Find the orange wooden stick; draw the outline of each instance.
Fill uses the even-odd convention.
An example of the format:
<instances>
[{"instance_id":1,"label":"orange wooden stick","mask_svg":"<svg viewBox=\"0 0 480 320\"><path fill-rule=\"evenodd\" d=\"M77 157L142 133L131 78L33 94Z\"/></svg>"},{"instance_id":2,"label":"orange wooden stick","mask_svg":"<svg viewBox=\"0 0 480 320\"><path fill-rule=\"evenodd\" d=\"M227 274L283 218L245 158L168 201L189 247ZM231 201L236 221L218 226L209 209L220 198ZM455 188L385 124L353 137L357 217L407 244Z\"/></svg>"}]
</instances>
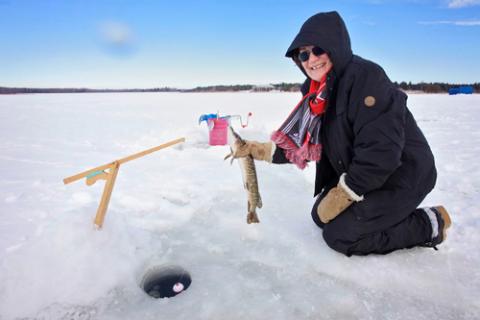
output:
<instances>
[{"instance_id":1,"label":"orange wooden stick","mask_svg":"<svg viewBox=\"0 0 480 320\"><path fill-rule=\"evenodd\" d=\"M99 166L72 176L68 177L63 180L64 184L68 184L83 178L97 171L101 171L110 168L117 162L120 164L126 163L127 162L144 156L159 150L181 142L185 142L185 138L179 138L153 148L145 150L141 152L125 157L110 163Z\"/></svg>"}]
</instances>

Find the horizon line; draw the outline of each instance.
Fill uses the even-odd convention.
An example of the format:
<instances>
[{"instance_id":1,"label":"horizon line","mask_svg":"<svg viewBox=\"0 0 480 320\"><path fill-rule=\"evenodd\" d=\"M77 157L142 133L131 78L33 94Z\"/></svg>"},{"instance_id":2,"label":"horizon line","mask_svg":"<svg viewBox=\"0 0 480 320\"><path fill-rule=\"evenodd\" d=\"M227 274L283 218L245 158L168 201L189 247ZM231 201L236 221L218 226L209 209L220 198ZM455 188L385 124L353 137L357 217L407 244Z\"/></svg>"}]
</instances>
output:
<instances>
[{"instance_id":1,"label":"horizon line","mask_svg":"<svg viewBox=\"0 0 480 320\"><path fill-rule=\"evenodd\" d=\"M191 90L200 88L221 87L236 87L240 86L263 87L283 85L302 85L304 82L277 82L279 83L257 84L246 83L230 84L220 84L204 85L200 85L193 87L187 88L183 88L167 86L139 87L133 87L113 88L109 87L95 88L86 86L72 87L63 87L59 86L43 87L15 86L1 86L0 84L0 89L23 89L46 90L52 90L56 89L61 90L90 90L94 91L103 90L119 91L124 90L157 90L161 89L166 90L176 90L180 91ZM436 82L426 81L413 82L411 81L391 81L398 84L404 83L412 85L427 84L431 84L462 85L480 85L480 81L476 82L468 83L453 83L441 81L434 81Z\"/></svg>"}]
</instances>

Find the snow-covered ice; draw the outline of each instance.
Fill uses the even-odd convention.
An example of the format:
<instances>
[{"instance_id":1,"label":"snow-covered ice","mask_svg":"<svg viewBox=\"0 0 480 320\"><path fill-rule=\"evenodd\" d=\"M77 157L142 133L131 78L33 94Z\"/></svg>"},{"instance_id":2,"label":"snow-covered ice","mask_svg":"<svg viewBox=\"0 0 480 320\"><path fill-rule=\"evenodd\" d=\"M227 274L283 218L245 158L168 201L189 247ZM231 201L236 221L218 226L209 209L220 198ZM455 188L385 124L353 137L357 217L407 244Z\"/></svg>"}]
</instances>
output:
<instances>
[{"instance_id":1,"label":"snow-covered ice","mask_svg":"<svg viewBox=\"0 0 480 320\"><path fill-rule=\"evenodd\" d=\"M409 106L430 143L435 155L439 173L437 187L424 201L424 205L444 204L452 214L453 224L447 240L437 251L425 248L402 250L384 256L346 257L328 248L310 216L313 200L314 165L302 171L291 165L256 164L264 207L258 211L261 224L246 225L246 198L238 165L222 159L229 151L227 146L209 147L206 124L197 124L202 113L241 114L254 113L249 126L243 130L234 122L239 133L246 139L267 140L271 131L277 128L299 99L298 93L273 93L188 93L47 94L0 96L0 319L378 319L480 319L480 258L478 247L480 240L480 160L480 95L459 96L414 94L409 97ZM87 188L83 180L64 186L62 178L183 136L187 142L157 152L121 166L103 229L96 232L92 223L103 189L103 181ZM189 271L193 281L188 290L172 299L154 299L143 293L138 284L146 268L155 264L178 264Z\"/></svg>"}]
</instances>

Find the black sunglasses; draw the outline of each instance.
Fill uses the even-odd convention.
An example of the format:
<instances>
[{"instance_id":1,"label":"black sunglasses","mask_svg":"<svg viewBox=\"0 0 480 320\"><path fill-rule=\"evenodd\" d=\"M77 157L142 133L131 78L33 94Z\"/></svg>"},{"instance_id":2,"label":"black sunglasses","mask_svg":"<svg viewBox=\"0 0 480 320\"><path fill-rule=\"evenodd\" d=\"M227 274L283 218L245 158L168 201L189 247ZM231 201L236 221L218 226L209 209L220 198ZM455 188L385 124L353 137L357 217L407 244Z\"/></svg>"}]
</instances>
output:
<instances>
[{"instance_id":1,"label":"black sunglasses","mask_svg":"<svg viewBox=\"0 0 480 320\"><path fill-rule=\"evenodd\" d=\"M299 52L298 54L298 58L301 62L305 62L309 59L310 55L310 53L312 53L316 56L319 56L325 53L326 53L326 51L319 47L315 47L317 46L313 47L311 51L307 50Z\"/></svg>"}]
</instances>

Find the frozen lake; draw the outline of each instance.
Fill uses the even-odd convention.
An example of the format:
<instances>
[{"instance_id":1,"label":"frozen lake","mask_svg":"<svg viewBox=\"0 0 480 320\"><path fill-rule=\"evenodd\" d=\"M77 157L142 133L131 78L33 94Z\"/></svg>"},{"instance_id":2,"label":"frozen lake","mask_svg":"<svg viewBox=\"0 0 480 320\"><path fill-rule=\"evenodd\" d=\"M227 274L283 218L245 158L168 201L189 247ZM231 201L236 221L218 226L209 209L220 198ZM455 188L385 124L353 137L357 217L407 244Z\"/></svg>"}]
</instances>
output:
<instances>
[{"instance_id":1,"label":"frozen lake","mask_svg":"<svg viewBox=\"0 0 480 320\"><path fill-rule=\"evenodd\" d=\"M0 319L386 319L480 319L480 257L477 246L480 241L480 160L480 95L459 96L414 94L409 96L409 107L430 143L436 159L439 174L437 186L424 202L425 206L443 204L452 214L453 225L446 241L437 251L424 248L398 251L384 256L346 257L328 248L310 216L313 200L314 165L302 171L291 165L256 164L264 207L258 211L261 224L246 225L246 198L238 165L222 159L230 150L225 146L209 146L206 123L198 124L200 114L215 113L244 116L251 111L253 115L247 128L243 129L234 120L233 125L245 139L267 140L271 132L279 126L300 98L299 93L145 93L0 95ZM103 229L96 232L92 223L103 189L103 182L87 187L83 180L64 186L63 178L180 137L186 137L185 143L152 154L121 166ZM193 282L188 290L174 298L155 300L145 294L138 285L145 269L154 264L179 264L190 272Z\"/></svg>"}]
</instances>

